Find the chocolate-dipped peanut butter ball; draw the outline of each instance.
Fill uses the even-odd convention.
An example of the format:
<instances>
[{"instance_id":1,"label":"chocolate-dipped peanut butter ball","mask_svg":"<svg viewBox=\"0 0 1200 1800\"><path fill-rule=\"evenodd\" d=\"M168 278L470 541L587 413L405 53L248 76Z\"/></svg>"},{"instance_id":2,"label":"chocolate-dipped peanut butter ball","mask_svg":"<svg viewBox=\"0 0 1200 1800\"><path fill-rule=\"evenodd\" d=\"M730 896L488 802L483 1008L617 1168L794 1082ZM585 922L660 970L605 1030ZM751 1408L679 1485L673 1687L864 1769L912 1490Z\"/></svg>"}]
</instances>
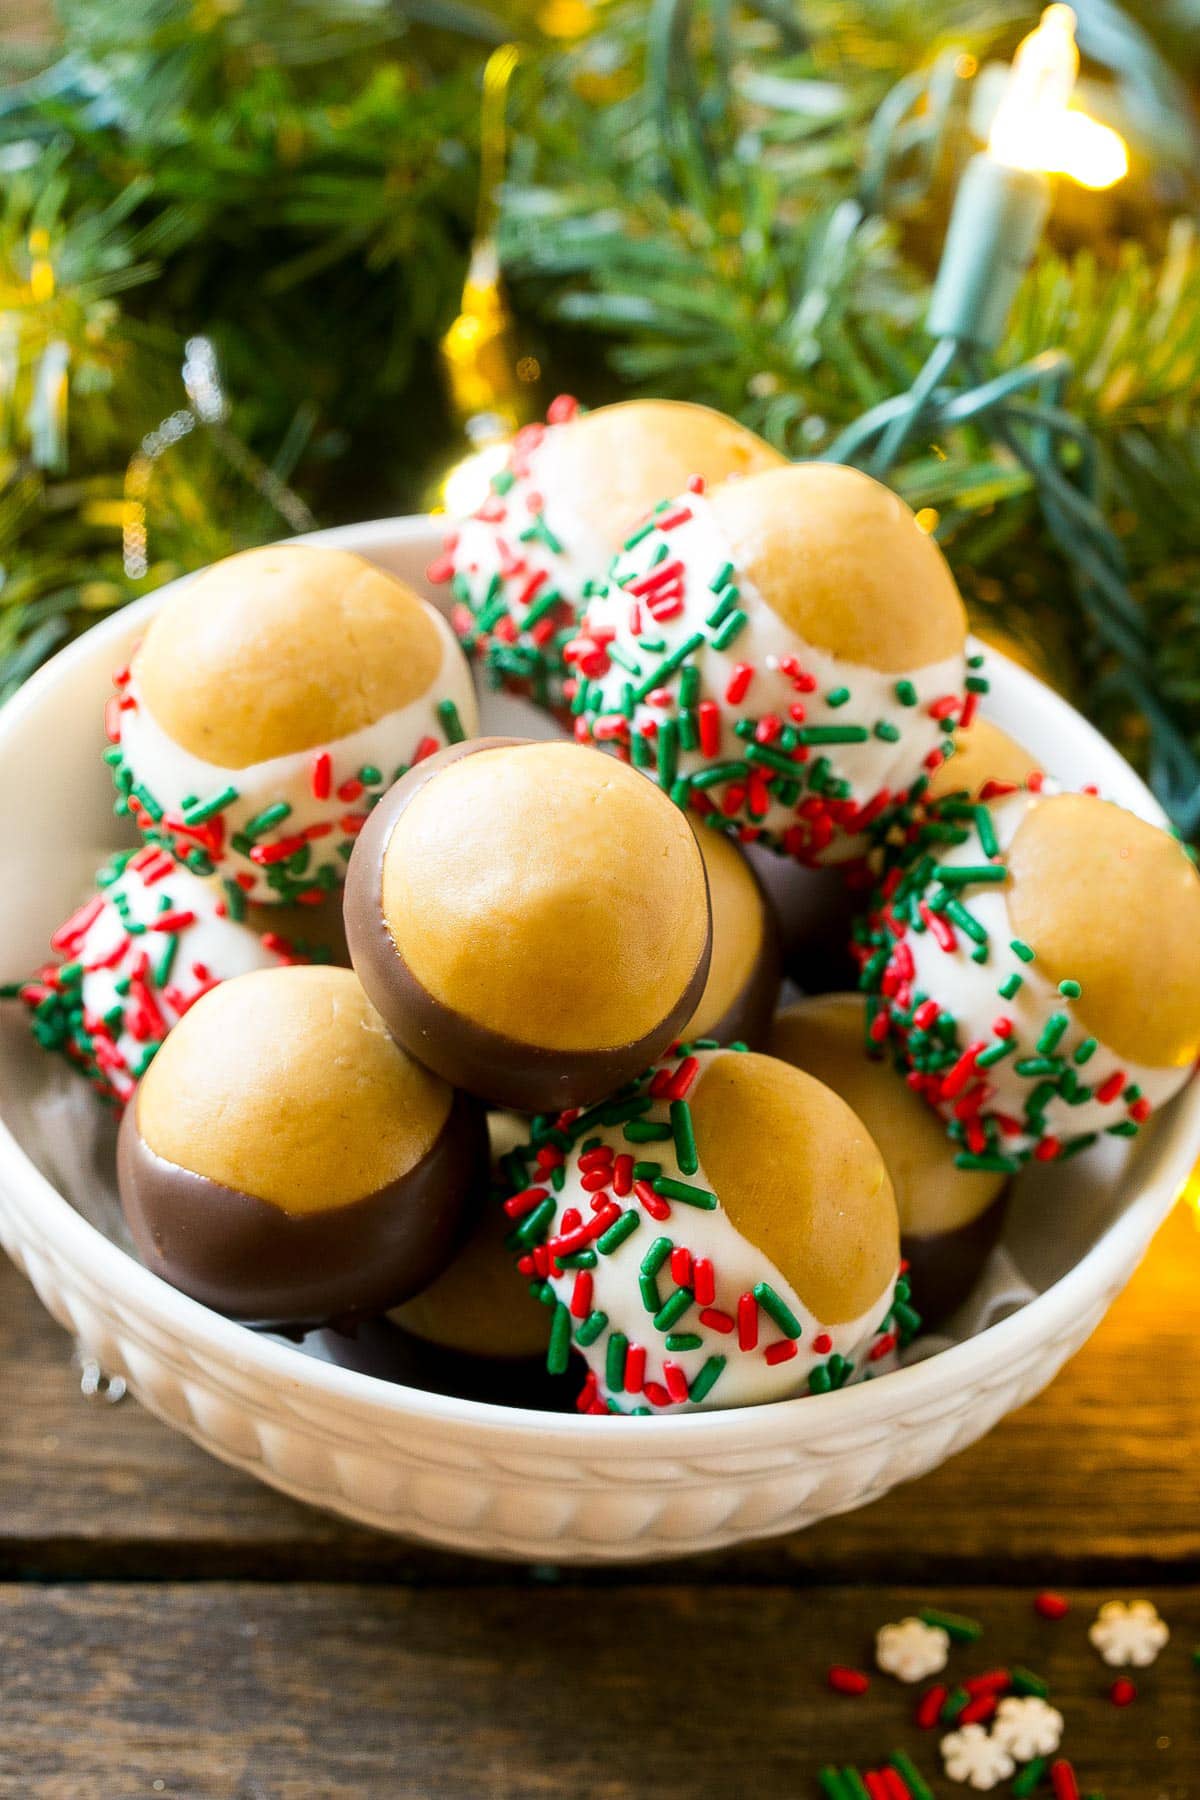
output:
<instances>
[{"instance_id":1,"label":"chocolate-dipped peanut butter ball","mask_svg":"<svg viewBox=\"0 0 1200 1800\"><path fill-rule=\"evenodd\" d=\"M525 427L513 440L507 462L493 478L489 495L470 518L455 521L444 556L430 569L431 579L452 581L458 604L454 616L464 648L479 657L493 683L529 693L540 704L556 709L563 701L567 668L562 655L590 593L603 582L614 555L655 504L683 489L692 477L714 483L782 464L783 457L746 428L707 407L676 401L636 400L584 412L566 395L552 403L547 423Z\"/></svg>"},{"instance_id":2,"label":"chocolate-dipped peanut butter ball","mask_svg":"<svg viewBox=\"0 0 1200 1800\"><path fill-rule=\"evenodd\" d=\"M526 1183L506 1201L522 1268L545 1281L555 1301L547 1360L552 1370L565 1371L573 1345L583 1353L590 1371L580 1403L583 1411L644 1412L751 1404L829 1390L878 1369L897 1341L918 1323L899 1275L897 1210L882 1156L859 1119L833 1091L785 1063L753 1052L683 1047L602 1107L544 1122L526 1152ZM547 1177L561 1168L560 1186Z\"/></svg>"},{"instance_id":3,"label":"chocolate-dipped peanut butter ball","mask_svg":"<svg viewBox=\"0 0 1200 1800\"><path fill-rule=\"evenodd\" d=\"M701 826L697 833L706 868L712 917L712 950L708 976L699 1004L681 1032L683 1039L708 1038L724 1044L739 1041L754 1049L764 1043L780 990L781 962L776 919L759 881L739 846L723 833Z\"/></svg>"},{"instance_id":4,"label":"chocolate-dipped peanut butter ball","mask_svg":"<svg viewBox=\"0 0 1200 1800\"><path fill-rule=\"evenodd\" d=\"M908 1264L913 1303L928 1326L944 1318L968 1295L1003 1227L1005 1174L958 1169L941 1121L919 1097L896 1079L892 1069L867 1042L865 998L856 993L832 993L798 1002L776 1017L770 1039L771 1053L822 1081L852 1108L880 1149L894 1190L899 1215L901 1252Z\"/></svg>"},{"instance_id":5,"label":"chocolate-dipped peanut butter ball","mask_svg":"<svg viewBox=\"0 0 1200 1800\"><path fill-rule=\"evenodd\" d=\"M684 493L652 520L615 564L608 590L591 601L571 655L582 681L576 702L594 737L654 774L676 801L736 822L743 836L810 864L846 861L865 850L868 830L941 759L941 743L966 704L965 614L953 577L938 547L895 494L856 469L813 463L775 469L698 494Z\"/></svg>"},{"instance_id":6,"label":"chocolate-dipped peanut butter ball","mask_svg":"<svg viewBox=\"0 0 1200 1800\"><path fill-rule=\"evenodd\" d=\"M128 813L145 836L197 872L222 878L232 913L245 902L314 901L341 885L350 849L372 802L404 770L446 744L474 734L479 722L470 673L450 628L434 608L389 573L345 551L295 544L249 551L213 565L173 595L156 615L126 670L120 671L106 717L118 813Z\"/></svg>"},{"instance_id":7,"label":"chocolate-dipped peanut butter ball","mask_svg":"<svg viewBox=\"0 0 1200 1800\"><path fill-rule=\"evenodd\" d=\"M194 875L156 845L117 854L97 875L94 893L52 934L52 959L11 991L29 1007L34 1035L40 1046L63 1054L107 1100L124 1106L170 1029L202 995L224 980L256 969L330 959L330 953L309 926L327 924L323 909L277 909L288 915L270 922L232 919L220 883Z\"/></svg>"},{"instance_id":8,"label":"chocolate-dipped peanut butter ball","mask_svg":"<svg viewBox=\"0 0 1200 1800\"><path fill-rule=\"evenodd\" d=\"M393 1041L350 970L312 967L257 972L224 983L200 1000L176 1026L140 1083L119 1133L118 1176L122 1205L136 1245L149 1269L201 1302L242 1321L303 1326L385 1311L419 1291L444 1269L466 1228L468 1204L486 1179L486 1131L482 1109L416 1063Z\"/></svg>"},{"instance_id":9,"label":"chocolate-dipped peanut butter ball","mask_svg":"<svg viewBox=\"0 0 1200 1800\"><path fill-rule=\"evenodd\" d=\"M956 838L889 877L861 951L874 1041L891 1047L910 1084L940 1112L958 1147L959 1168L1011 1173L1031 1156L1043 1162L1088 1146L1101 1133L1127 1138L1186 1082L1200 1049L1200 879L1183 846L1168 833L1093 795L1016 793L956 815Z\"/></svg>"},{"instance_id":10,"label":"chocolate-dipped peanut butter ball","mask_svg":"<svg viewBox=\"0 0 1200 1800\"><path fill-rule=\"evenodd\" d=\"M403 777L375 809L352 857L346 892L347 936L355 970L396 1039L426 1066L496 1106L534 1113L588 1104L609 1094L659 1055L689 1019L703 992L710 959L710 916L704 862L691 827L655 786L637 773L577 744L482 739L441 752Z\"/></svg>"}]
</instances>

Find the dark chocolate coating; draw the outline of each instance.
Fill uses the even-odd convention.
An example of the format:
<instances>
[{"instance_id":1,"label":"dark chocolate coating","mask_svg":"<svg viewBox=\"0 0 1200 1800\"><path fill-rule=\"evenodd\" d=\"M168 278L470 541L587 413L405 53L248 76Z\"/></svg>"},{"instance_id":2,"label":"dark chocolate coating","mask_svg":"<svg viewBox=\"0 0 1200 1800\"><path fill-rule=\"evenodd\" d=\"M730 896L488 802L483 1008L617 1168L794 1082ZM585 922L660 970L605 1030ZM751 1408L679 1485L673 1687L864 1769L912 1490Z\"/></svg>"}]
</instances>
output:
<instances>
[{"instance_id":1,"label":"dark chocolate coating","mask_svg":"<svg viewBox=\"0 0 1200 1800\"><path fill-rule=\"evenodd\" d=\"M780 932L785 972L805 993L814 994L857 988L858 971L850 952L851 927L854 913L862 909L861 897L852 892L839 865L812 870L774 852L752 845L747 847L747 858L765 890Z\"/></svg>"},{"instance_id":2,"label":"dark chocolate coating","mask_svg":"<svg viewBox=\"0 0 1200 1800\"><path fill-rule=\"evenodd\" d=\"M485 1114L467 1095L456 1094L441 1130L424 1158L404 1175L360 1200L319 1213L292 1217L273 1204L162 1159L146 1145L138 1130L136 1101L127 1108L118 1134L118 1183L125 1216L143 1262L154 1273L211 1309L248 1323L303 1326L386 1311L426 1287L448 1263L461 1241L468 1208L486 1189L488 1150Z\"/></svg>"},{"instance_id":3,"label":"dark chocolate coating","mask_svg":"<svg viewBox=\"0 0 1200 1800\"><path fill-rule=\"evenodd\" d=\"M704 1035L723 1043L744 1042L752 1051L765 1048L778 999L782 976L782 956L776 917L755 871L751 869L763 903L763 935L758 955L748 980L722 1016Z\"/></svg>"},{"instance_id":4,"label":"dark chocolate coating","mask_svg":"<svg viewBox=\"0 0 1200 1800\"><path fill-rule=\"evenodd\" d=\"M558 1052L515 1040L473 1021L435 998L417 979L396 946L382 913L382 876L385 853L398 818L423 787L451 762L482 751L521 746L525 739L484 738L453 745L416 765L382 797L358 838L349 864L344 898L346 933L353 967L367 995L397 1042L414 1058L458 1088L481 1097L491 1105L526 1113L555 1112L600 1101L655 1061L686 1025L703 994L711 953L711 937L680 1000L655 1030L628 1045L585 1051Z\"/></svg>"},{"instance_id":5,"label":"dark chocolate coating","mask_svg":"<svg viewBox=\"0 0 1200 1800\"><path fill-rule=\"evenodd\" d=\"M901 1254L909 1263L908 1277L912 1290L912 1300L926 1327L940 1323L962 1303L979 1277L984 1263L1001 1237L1010 1194L1007 1189L969 1224L923 1237L901 1236Z\"/></svg>"}]
</instances>

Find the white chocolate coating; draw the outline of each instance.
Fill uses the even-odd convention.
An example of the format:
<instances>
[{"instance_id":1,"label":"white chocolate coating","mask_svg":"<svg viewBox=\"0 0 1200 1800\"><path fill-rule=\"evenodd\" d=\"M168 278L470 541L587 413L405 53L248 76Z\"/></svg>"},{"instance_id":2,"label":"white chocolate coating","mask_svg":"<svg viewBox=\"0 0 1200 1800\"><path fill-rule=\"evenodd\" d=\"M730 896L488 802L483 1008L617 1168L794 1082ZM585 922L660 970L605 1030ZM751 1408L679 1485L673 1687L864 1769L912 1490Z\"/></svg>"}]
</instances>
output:
<instances>
[{"instance_id":1,"label":"white chocolate coating","mask_svg":"<svg viewBox=\"0 0 1200 1800\"><path fill-rule=\"evenodd\" d=\"M636 1188L622 1197L615 1177L597 1188L593 1159L598 1145L626 1158L660 1164L662 1175L704 1193L713 1192L702 1165L684 1173L671 1140L633 1141L621 1123L589 1125L566 1159L564 1185L553 1197L553 1219L534 1254L547 1278L593 1375L600 1410L663 1412L753 1404L792 1397L883 1372L895 1340L888 1327L898 1266L892 1265L883 1290L860 1316L832 1323L816 1318L774 1262L741 1233L719 1201L706 1209L667 1194L650 1196L662 1217L654 1217ZM670 1326L657 1326L643 1291L646 1255L661 1238L690 1255L693 1272L700 1258L712 1264L713 1300L694 1297ZM581 1227L595 1253L594 1265L585 1270L559 1266L560 1246L572 1244ZM800 1327L798 1336L789 1335L754 1296L756 1285L766 1282ZM610 1343L615 1333L628 1340L625 1386L615 1390L609 1386ZM606 1250L592 1223L597 1219L633 1218L631 1233ZM677 1289L668 1255L651 1278L661 1306ZM666 1124L670 1118L670 1100L662 1096L638 1116L638 1127ZM752 1340L743 1346L738 1304L746 1296L754 1319ZM713 1059L734 1052L695 1050L700 1080ZM692 1348L670 1348L667 1338L676 1334L701 1340ZM668 1376L687 1382L689 1396L671 1395ZM677 1072L682 1059L669 1057L658 1069ZM721 1365L710 1385L714 1359ZM689 1397L699 1383L700 1399Z\"/></svg>"},{"instance_id":2,"label":"white chocolate coating","mask_svg":"<svg viewBox=\"0 0 1200 1800\"><path fill-rule=\"evenodd\" d=\"M277 757L246 769L224 769L198 758L174 742L151 713L140 691L135 668L125 683L117 717L121 758L133 785L126 804L146 836L165 843L176 854L199 852L202 873L210 866L223 877L235 881L247 899L264 902L296 898L301 891L339 886L344 878L348 849L366 817L364 798L382 792L427 741L426 755L450 741L437 706L448 700L455 706L465 737L478 733L478 709L469 669L447 622L431 607L442 646L442 662L433 685L414 702L326 746ZM189 800L204 804L233 788L237 796L189 829ZM237 842L251 822L281 803L287 807L287 815L249 841ZM272 859L275 849L305 838L311 834L299 851L302 866ZM381 779L365 791L357 776L363 767L378 770ZM142 787L162 813L158 820L138 795ZM316 772L319 758L328 757L328 777L323 781Z\"/></svg>"},{"instance_id":3,"label":"white chocolate coating","mask_svg":"<svg viewBox=\"0 0 1200 1800\"><path fill-rule=\"evenodd\" d=\"M909 927L899 941L912 957L911 995L929 996L958 1022L957 1048L999 1043L994 1030L998 1018L1010 1021L1014 1052L976 1072L985 1082L984 1114L1001 1115L1014 1128L1002 1130L999 1148L1009 1157L1024 1158L1049 1141L1063 1146L1117 1126L1124 1134L1143 1111L1163 1105L1186 1083L1190 1068L1153 1068L1120 1056L1102 1042L1077 1065L1074 1054L1093 1039L1077 1012L1087 1001L1065 997L1034 961L1025 962L1011 946L1018 935L1013 926L1006 884L974 884L962 892L963 903L988 936L986 960L974 960L977 947L963 930L955 928L953 948L942 948L932 928L919 933ZM1020 1071L1022 1063L1039 1056L1038 1041L1055 1015L1067 1020L1052 1053L1069 1064L1081 1088L1093 1091L1073 1104L1056 1092L1041 1110L1045 1131L1029 1131L1025 1111L1039 1077ZM988 807L1001 860L1038 796L1020 791ZM934 859L936 869L976 866L981 860L980 842L973 834L966 843L945 848ZM948 1120L965 1094L965 1088L938 1106ZM1020 984L1008 998L999 991L1015 977ZM1111 1098L1101 1099L1107 1082L1116 1086ZM1125 1099L1131 1085L1139 1092ZM1042 1157L1056 1153L1043 1147Z\"/></svg>"},{"instance_id":4,"label":"white chocolate coating","mask_svg":"<svg viewBox=\"0 0 1200 1800\"><path fill-rule=\"evenodd\" d=\"M481 652L492 677L508 686L527 687L536 701L558 707L563 701L563 647L591 592L603 583L614 553L651 506L695 475L717 482L778 466L784 459L744 427L709 408L684 402L640 400L615 404L584 415L565 397L551 407L549 424L528 426L512 440L505 469L476 513L456 523L444 557L433 567L438 579L453 579L458 602L454 620L465 647Z\"/></svg>"},{"instance_id":5,"label":"white chocolate coating","mask_svg":"<svg viewBox=\"0 0 1200 1800\"><path fill-rule=\"evenodd\" d=\"M90 1054L72 1059L93 1065L100 1081L122 1105L169 1030L197 999L220 981L254 970L285 965L296 959L291 946L229 918L221 886L171 862L165 851L150 845L102 870L96 892L100 903L80 930L72 931L70 921L55 935L67 968L82 971L68 989L83 1007L82 1031L91 1042ZM41 978L55 985L62 979L54 965L47 965Z\"/></svg>"},{"instance_id":6,"label":"white chocolate coating","mask_svg":"<svg viewBox=\"0 0 1200 1800\"><path fill-rule=\"evenodd\" d=\"M502 592L512 627L512 642L520 639L526 651L535 699L561 699L554 636L572 623L586 598L589 582L601 582L613 554L610 546L557 491L547 492L540 470L553 464L555 438L565 427L550 425L530 456L516 455L510 468L511 484L502 496L493 494L476 514L455 523L444 568L453 575L460 598L466 594L482 641L490 634L488 600ZM466 645L474 643L475 629L470 618L456 615L456 624ZM543 523L534 536L524 536L540 519Z\"/></svg>"},{"instance_id":7,"label":"white chocolate coating","mask_svg":"<svg viewBox=\"0 0 1200 1800\"><path fill-rule=\"evenodd\" d=\"M705 496L686 493L664 515L687 514L667 531L655 529L615 561L610 589L589 604L583 634L612 632L609 667L590 683L586 712L598 742L619 740L624 690L644 684L659 664L699 634L703 640L686 659L700 672L699 698L719 706L719 742L708 750L680 746L676 767L681 775L694 777L717 765L744 762L755 744L735 731L738 723L777 719L779 728L767 747L796 763L795 780L807 781L819 759L826 758L829 779L846 785L837 795L843 815L828 838L808 824L809 789L785 805L770 791L789 778L767 761L757 765L766 793L744 792L742 805L724 806L731 788L745 787L751 776L707 790L727 815L743 822L748 840L768 843L817 865L851 859L865 849L861 813L903 796L937 753L945 735L929 706L960 695L965 671L963 656L899 673L867 668L818 649L796 636L751 583L732 571L744 624L722 650L712 641L722 630L706 623L718 602L719 577L730 561L729 548ZM678 671L633 706L632 727L654 739L663 721L680 717ZM654 619L646 597L631 592L652 570L679 562L682 605L669 617ZM863 741L803 746L780 752L780 732L863 728ZM742 666L754 671L740 698L726 698ZM916 694L912 704L903 704L897 688L907 680ZM639 644L661 640L662 648L647 652ZM793 658L801 675L785 668Z\"/></svg>"}]
</instances>

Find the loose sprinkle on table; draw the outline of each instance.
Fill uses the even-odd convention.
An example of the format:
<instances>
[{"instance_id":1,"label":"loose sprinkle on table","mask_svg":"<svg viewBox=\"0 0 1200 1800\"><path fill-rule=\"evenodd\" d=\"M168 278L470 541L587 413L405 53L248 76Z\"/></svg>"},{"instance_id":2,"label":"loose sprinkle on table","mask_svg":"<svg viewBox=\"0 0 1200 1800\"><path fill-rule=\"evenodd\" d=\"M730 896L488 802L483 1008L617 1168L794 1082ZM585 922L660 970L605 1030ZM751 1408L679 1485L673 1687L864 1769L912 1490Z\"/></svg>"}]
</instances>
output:
<instances>
[{"instance_id":1,"label":"loose sprinkle on table","mask_svg":"<svg viewBox=\"0 0 1200 1800\"><path fill-rule=\"evenodd\" d=\"M843 1665L832 1665L828 1672L828 1685L834 1691L845 1695L860 1696L867 1692L870 1685L869 1677L862 1671Z\"/></svg>"}]
</instances>

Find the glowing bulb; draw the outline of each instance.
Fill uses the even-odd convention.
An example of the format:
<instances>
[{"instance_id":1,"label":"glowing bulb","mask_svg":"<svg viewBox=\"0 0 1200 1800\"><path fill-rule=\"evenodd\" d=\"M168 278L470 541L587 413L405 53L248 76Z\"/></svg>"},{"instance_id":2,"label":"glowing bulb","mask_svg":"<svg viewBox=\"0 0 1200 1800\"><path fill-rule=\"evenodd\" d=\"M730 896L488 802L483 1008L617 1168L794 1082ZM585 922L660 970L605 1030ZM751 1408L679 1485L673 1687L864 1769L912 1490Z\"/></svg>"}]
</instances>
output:
<instances>
[{"instance_id":1,"label":"glowing bulb","mask_svg":"<svg viewBox=\"0 0 1200 1800\"><path fill-rule=\"evenodd\" d=\"M1064 174L1082 186L1097 190L1112 186L1127 174L1129 166L1128 148L1119 133L1081 112L1071 110L1062 114L1056 125L1048 135L1046 168L1052 172Z\"/></svg>"},{"instance_id":2,"label":"glowing bulb","mask_svg":"<svg viewBox=\"0 0 1200 1800\"><path fill-rule=\"evenodd\" d=\"M1038 27L1019 44L990 132L989 147L993 156L1008 166L1027 169L1045 169L1042 154L1046 125L1059 119L1068 107L1078 71L1078 54L1074 38L1075 14L1069 6L1056 4L1047 8Z\"/></svg>"},{"instance_id":3,"label":"glowing bulb","mask_svg":"<svg viewBox=\"0 0 1200 1800\"><path fill-rule=\"evenodd\" d=\"M1037 28L1019 44L989 135L989 149L993 158L1011 168L1067 175L1088 188L1104 188L1121 179L1128 169L1127 149L1119 134L1082 113L1068 110L1080 64L1075 39L1075 15L1070 6L1055 3L1046 9Z\"/></svg>"}]
</instances>

